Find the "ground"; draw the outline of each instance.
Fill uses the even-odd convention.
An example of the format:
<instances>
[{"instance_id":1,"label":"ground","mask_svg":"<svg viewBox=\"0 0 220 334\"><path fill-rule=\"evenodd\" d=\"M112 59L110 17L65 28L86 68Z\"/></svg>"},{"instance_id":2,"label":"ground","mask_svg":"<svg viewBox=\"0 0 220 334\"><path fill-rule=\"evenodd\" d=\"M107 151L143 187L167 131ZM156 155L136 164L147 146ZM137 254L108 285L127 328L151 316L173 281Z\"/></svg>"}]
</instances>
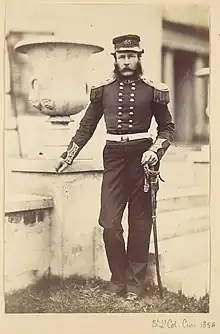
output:
<instances>
[{"instance_id":1,"label":"ground","mask_svg":"<svg viewBox=\"0 0 220 334\"><path fill-rule=\"evenodd\" d=\"M5 312L8 313L178 313L205 313L209 312L209 296L207 295L201 298L197 299L193 297L188 298L180 292L176 293L170 292L164 289L164 296L162 300L159 296L158 288L154 285L149 286L146 290L146 295L142 300L133 302L127 301L121 297L105 296L105 292L106 282L101 280L93 279L86 279L75 276L64 280L57 277L51 279L45 278L41 279L38 283L25 289L14 292L5 296Z\"/></svg>"}]
</instances>

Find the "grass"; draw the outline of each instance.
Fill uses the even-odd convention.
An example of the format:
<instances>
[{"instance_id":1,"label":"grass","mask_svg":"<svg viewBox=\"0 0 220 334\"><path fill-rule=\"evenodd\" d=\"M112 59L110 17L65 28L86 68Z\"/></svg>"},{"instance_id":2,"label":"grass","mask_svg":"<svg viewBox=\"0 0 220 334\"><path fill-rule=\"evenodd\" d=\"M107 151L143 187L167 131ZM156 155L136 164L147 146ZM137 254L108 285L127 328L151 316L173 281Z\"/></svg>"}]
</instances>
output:
<instances>
[{"instance_id":1,"label":"grass","mask_svg":"<svg viewBox=\"0 0 220 334\"><path fill-rule=\"evenodd\" d=\"M164 298L160 299L157 286L153 285L147 288L146 295L142 300L133 302L127 301L123 297L104 296L106 282L99 279L86 279L76 276L62 280L58 277L47 278L43 278L37 283L25 289L17 291L13 293L5 295L5 312L8 313L153 313L205 313L209 312L209 298L208 294L201 298L187 297L180 292L174 293L164 289Z\"/></svg>"}]
</instances>

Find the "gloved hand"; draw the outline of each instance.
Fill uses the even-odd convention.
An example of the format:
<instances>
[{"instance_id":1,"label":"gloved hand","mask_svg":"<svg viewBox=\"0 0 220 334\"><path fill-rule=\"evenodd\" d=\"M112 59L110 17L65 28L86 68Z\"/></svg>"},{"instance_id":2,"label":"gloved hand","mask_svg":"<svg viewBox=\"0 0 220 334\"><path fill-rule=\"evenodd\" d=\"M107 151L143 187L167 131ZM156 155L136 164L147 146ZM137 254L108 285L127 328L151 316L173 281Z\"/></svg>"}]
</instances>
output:
<instances>
[{"instance_id":1,"label":"gloved hand","mask_svg":"<svg viewBox=\"0 0 220 334\"><path fill-rule=\"evenodd\" d=\"M63 172L69 165L67 164L63 158L60 158L58 161L56 166L55 167L56 172L59 173Z\"/></svg>"},{"instance_id":2,"label":"gloved hand","mask_svg":"<svg viewBox=\"0 0 220 334\"><path fill-rule=\"evenodd\" d=\"M156 164L158 161L158 157L156 153L150 150L146 150L148 151L144 152L142 157L141 164L143 165L148 164L152 166L156 165Z\"/></svg>"}]
</instances>

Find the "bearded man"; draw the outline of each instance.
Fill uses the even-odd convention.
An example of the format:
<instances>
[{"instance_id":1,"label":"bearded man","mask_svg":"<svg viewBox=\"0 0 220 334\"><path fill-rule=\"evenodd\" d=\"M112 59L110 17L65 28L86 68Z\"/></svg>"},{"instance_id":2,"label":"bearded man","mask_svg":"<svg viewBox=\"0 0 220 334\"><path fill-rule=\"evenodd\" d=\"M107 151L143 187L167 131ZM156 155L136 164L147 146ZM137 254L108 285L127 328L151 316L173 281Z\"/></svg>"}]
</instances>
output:
<instances>
[{"instance_id":1,"label":"bearded man","mask_svg":"<svg viewBox=\"0 0 220 334\"><path fill-rule=\"evenodd\" d=\"M148 260L149 246L152 224L152 212L150 191L144 191L144 165L147 164L159 168L160 161L173 140L175 131L168 105L169 101L169 90L165 84L152 81L143 76L141 62L141 58L143 51L140 47L140 37L136 35L125 35L113 38L115 66L113 76L101 84L91 89L90 98L90 103L82 120L66 151L62 155L56 168L57 172L61 172L70 165L81 150L92 136L100 119L104 116L107 133L107 138L103 153L103 162L104 168L101 192L101 207L99 219L99 223L103 228L103 237L106 253L111 274L108 291L114 294L123 295L130 301L143 295ZM128 203L128 238L126 247L121 223L124 210ZM148 131L153 117L157 123L157 137L154 143Z\"/></svg>"}]
</instances>

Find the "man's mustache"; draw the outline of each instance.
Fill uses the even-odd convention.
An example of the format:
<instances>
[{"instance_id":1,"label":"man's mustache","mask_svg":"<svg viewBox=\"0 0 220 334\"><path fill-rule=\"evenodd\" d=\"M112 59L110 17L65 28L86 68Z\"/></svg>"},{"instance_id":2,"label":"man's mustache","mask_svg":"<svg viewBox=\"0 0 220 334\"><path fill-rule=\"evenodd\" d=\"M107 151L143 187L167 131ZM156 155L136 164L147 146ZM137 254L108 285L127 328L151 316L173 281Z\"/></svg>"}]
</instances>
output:
<instances>
[{"instance_id":1,"label":"man's mustache","mask_svg":"<svg viewBox=\"0 0 220 334\"><path fill-rule=\"evenodd\" d=\"M123 68L121 71L123 72L128 70L131 71L135 71L132 69L128 66L128 67Z\"/></svg>"},{"instance_id":2,"label":"man's mustache","mask_svg":"<svg viewBox=\"0 0 220 334\"><path fill-rule=\"evenodd\" d=\"M135 75L141 75L143 74L143 70L140 62L139 64L138 62L137 67L135 70L128 69L124 69L124 71L132 71L132 74ZM114 66L114 73L117 75L123 74L124 73L120 70L119 69L117 63L115 63Z\"/></svg>"}]
</instances>

